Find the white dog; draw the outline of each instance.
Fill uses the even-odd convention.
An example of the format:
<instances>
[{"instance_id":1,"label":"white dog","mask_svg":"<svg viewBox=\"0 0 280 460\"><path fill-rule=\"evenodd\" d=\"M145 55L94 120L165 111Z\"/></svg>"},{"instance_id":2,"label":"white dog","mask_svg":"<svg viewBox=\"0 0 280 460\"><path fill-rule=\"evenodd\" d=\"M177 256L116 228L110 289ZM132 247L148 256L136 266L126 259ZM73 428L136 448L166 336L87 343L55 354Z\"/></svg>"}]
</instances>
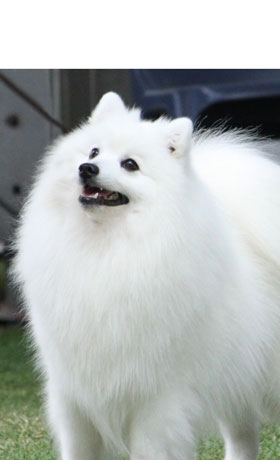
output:
<instances>
[{"instance_id":1,"label":"white dog","mask_svg":"<svg viewBox=\"0 0 280 460\"><path fill-rule=\"evenodd\" d=\"M16 244L18 252L14 266L14 274L22 289L41 368L44 374L49 419L62 460L98 460L106 451L110 459L120 453L128 454L131 460L193 460L198 439L209 426L220 429L226 442L226 460L255 460L258 456L258 427L263 416L275 416L280 409L280 284L279 271L280 249L280 167L262 154L265 144L238 133L192 134L192 122L188 119L142 121L138 109L128 110L116 94L108 93L102 99L87 123L58 141L44 159L23 213Z\"/></svg>"}]
</instances>

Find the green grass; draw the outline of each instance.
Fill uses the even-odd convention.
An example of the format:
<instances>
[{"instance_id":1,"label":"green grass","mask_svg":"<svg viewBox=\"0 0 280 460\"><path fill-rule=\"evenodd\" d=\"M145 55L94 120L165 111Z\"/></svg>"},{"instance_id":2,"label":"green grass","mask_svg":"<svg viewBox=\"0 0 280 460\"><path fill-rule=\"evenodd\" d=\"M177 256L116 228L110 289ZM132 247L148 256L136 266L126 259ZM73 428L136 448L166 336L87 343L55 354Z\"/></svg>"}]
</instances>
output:
<instances>
[{"instance_id":1,"label":"green grass","mask_svg":"<svg viewBox=\"0 0 280 460\"><path fill-rule=\"evenodd\" d=\"M47 430L42 409L42 400L40 396L40 383L33 369L32 357L26 345L23 332L19 327L7 327L0 329L0 459L7 460L55 460L51 442ZM260 460L280 460L280 426L265 427L261 436L261 451ZM223 460L223 443L219 440L212 439L202 444L199 451L198 460Z\"/></svg>"},{"instance_id":2,"label":"green grass","mask_svg":"<svg viewBox=\"0 0 280 460\"><path fill-rule=\"evenodd\" d=\"M23 333L20 328L10 327L0 330L0 433L0 459L11 460L54 460L55 458L52 452L51 443L47 434L41 407L40 389L40 385L32 369L32 360L23 337Z\"/></svg>"}]
</instances>

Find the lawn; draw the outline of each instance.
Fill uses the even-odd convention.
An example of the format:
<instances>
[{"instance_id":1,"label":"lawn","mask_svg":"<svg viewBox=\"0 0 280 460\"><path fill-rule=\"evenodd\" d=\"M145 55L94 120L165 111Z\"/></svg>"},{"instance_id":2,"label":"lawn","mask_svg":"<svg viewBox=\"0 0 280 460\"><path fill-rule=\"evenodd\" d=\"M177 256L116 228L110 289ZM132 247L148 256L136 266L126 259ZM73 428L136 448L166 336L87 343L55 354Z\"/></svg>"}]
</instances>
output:
<instances>
[{"instance_id":1,"label":"lawn","mask_svg":"<svg viewBox=\"0 0 280 460\"><path fill-rule=\"evenodd\" d=\"M32 367L32 357L26 343L22 329L14 326L0 328L0 426L0 459L7 460L55 460L51 441L48 435L41 406L42 402L40 395L40 383ZM267 427L262 431L260 460L280 460L280 427ZM198 460L221 460L223 456L223 446L220 440L209 440L201 446Z\"/></svg>"}]
</instances>

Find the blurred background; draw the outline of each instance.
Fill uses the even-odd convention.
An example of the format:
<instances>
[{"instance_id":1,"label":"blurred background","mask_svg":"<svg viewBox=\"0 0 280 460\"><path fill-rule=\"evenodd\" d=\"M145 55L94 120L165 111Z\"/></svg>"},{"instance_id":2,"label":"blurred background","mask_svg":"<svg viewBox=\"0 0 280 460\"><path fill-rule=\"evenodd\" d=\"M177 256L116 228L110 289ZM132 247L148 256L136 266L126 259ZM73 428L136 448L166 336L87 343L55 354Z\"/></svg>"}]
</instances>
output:
<instances>
[{"instance_id":1,"label":"blurred background","mask_svg":"<svg viewBox=\"0 0 280 460\"><path fill-rule=\"evenodd\" d=\"M280 137L280 70L236 70L175 70L153 70L149 69L121 70L66 70L4 70L0 71L0 322L11 322L21 319L15 295L7 282L7 268L12 254L8 243L12 241L17 217L33 177L36 162L42 157L46 148L54 138L71 130L87 117L102 95L108 91L117 91L128 105L141 105L144 118L155 119L162 115L173 117L189 116L197 126L207 128L218 124L222 121L225 129L236 128L256 128L259 133L272 139L271 149L277 159Z\"/></svg>"}]
</instances>

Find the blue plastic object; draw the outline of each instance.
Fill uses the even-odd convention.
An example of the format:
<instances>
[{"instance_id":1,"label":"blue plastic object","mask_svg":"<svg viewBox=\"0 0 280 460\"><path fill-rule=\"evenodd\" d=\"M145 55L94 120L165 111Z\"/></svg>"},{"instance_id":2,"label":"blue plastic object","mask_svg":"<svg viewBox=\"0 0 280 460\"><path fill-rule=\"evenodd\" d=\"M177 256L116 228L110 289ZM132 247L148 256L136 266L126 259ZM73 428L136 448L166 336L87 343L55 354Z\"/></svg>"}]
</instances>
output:
<instances>
[{"instance_id":1,"label":"blue plastic object","mask_svg":"<svg viewBox=\"0 0 280 460\"><path fill-rule=\"evenodd\" d=\"M280 96L280 70L245 69L241 70L236 69L214 70L186 70L153 70L137 69L132 71L132 84L135 103L143 108L144 116L155 119L157 115L166 114L171 117L189 116L195 123L202 114L215 105L233 101L272 101ZM262 120L258 118L257 122L261 124ZM279 134L280 132L280 119L279 121ZM279 100L279 113L280 111L280 99ZM262 112L261 107L258 112Z\"/></svg>"}]
</instances>

